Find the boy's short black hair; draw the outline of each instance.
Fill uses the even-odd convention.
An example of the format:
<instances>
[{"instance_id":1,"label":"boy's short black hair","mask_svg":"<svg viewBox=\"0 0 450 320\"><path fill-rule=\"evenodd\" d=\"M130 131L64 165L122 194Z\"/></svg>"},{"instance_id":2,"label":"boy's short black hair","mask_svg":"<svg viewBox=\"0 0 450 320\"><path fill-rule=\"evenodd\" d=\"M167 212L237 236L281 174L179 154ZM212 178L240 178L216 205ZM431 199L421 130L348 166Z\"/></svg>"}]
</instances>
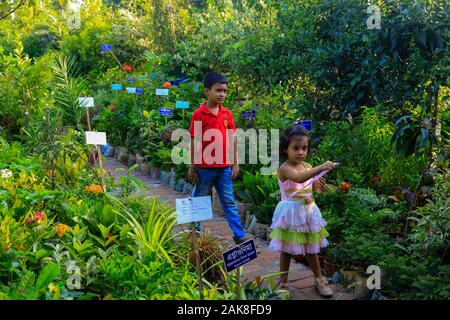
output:
<instances>
[{"instance_id":1,"label":"boy's short black hair","mask_svg":"<svg viewBox=\"0 0 450 320\"><path fill-rule=\"evenodd\" d=\"M225 74L216 72L209 72L204 76L203 83L205 88L211 89L214 84L219 83L224 84L228 84Z\"/></svg>"},{"instance_id":2,"label":"boy's short black hair","mask_svg":"<svg viewBox=\"0 0 450 320\"><path fill-rule=\"evenodd\" d=\"M297 124L294 124L284 130L280 138L280 159L285 160L287 159L287 151L289 144L291 140L294 135L301 136L306 136L308 139L308 146L307 157L311 157L311 146L312 148L310 135L306 128L301 125Z\"/></svg>"}]
</instances>

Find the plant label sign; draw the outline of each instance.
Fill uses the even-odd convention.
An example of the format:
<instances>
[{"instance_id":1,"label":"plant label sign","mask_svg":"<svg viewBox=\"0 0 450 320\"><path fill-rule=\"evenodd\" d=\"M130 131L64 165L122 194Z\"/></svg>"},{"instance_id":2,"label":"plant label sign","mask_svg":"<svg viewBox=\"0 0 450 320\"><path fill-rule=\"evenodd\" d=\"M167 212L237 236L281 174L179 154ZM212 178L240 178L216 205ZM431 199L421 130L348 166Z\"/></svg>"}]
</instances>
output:
<instances>
[{"instance_id":1,"label":"plant label sign","mask_svg":"<svg viewBox=\"0 0 450 320\"><path fill-rule=\"evenodd\" d=\"M86 143L92 145L105 145L107 144L106 137L106 133L104 132L98 132L90 131L86 131L85 133L86 139Z\"/></svg>"},{"instance_id":2,"label":"plant label sign","mask_svg":"<svg viewBox=\"0 0 450 320\"><path fill-rule=\"evenodd\" d=\"M189 102L185 101L176 101L176 108L179 109L188 109L189 107Z\"/></svg>"},{"instance_id":3,"label":"plant label sign","mask_svg":"<svg viewBox=\"0 0 450 320\"><path fill-rule=\"evenodd\" d=\"M92 97L80 97L78 101L80 106L86 108L90 108L94 107L94 98Z\"/></svg>"},{"instance_id":4,"label":"plant label sign","mask_svg":"<svg viewBox=\"0 0 450 320\"><path fill-rule=\"evenodd\" d=\"M245 119L254 119L256 116L256 110L251 110L253 111L244 111L241 113L241 117Z\"/></svg>"},{"instance_id":5,"label":"plant label sign","mask_svg":"<svg viewBox=\"0 0 450 320\"><path fill-rule=\"evenodd\" d=\"M137 87L136 90L136 92L134 93L139 94L143 94L143 89L139 87Z\"/></svg>"},{"instance_id":6,"label":"plant label sign","mask_svg":"<svg viewBox=\"0 0 450 320\"><path fill-rule=\"evenodd\" d=\"M243 243L223 253L223 256L226 270L228 273L241 266L257 258L256 248L253 239L249 239Z\"/></svg>"},{"instance_id":7,"label":"plant label sign","mask_svg":"<svg viewBox=\"0 0 450 320\"><path fill-rule=\"evenodd\" d=\"M212 219L213 217L211 200L211 196L205 196L203 197L192 197L186 198L176 199L176 204L177 224L184 224L193 222L197 222Z\"/></svg>"},{"instance_id":8,"label":"plant label sign","mask_svg":"<svg viewBox=\"0 0 450 320\"><path fill-rule=\"evenodd\" d=\"M102 44L100 48L102 52L103 51L111 51L112 49L112 45L110 44Z\"/></svg>"},{"instance_id":9,"label":"plant label sign","mask_svg":"<svg viewBox=\"0 0 450 320\"><path fill-rule=\"evenodd\" d=\"M111 89L114 91L121 91L122 89L122 84L112 84Z\"/></svg>"},{"instance_id":10,"label":"plant label sign","mask_svg":"<svg viewBox=\"0 0 450 320\"><path fill-rule=\"evenodd\" d=\"M131 94L135 94L136 92L136 88L134 87L126 87L126 92Z\"/></svg>"},{"instance_id":11,"label":"plant label sign","mask_svg":"<svg viewBox=\"0 0 450 320\"><path fill-rule=\"evenodd\" d=\"M167 108L159 108L158 111L159 115L166 116L166 117L168 116L172 116L173 114L173 109Z\"/></svg>"},{"instance_id":12,"label":"plant label sign","mask_svg":"<svg viewBox=\"0 0 450 320\"><path fill-rule=\"evenodd\" d=\"M126 78L126 81L129 82L135 82L136 80L136 78L132 77Z\"/></svg>"},{"instance_id":13,"label":"plant label sign","mask_svg":"<svg viewBox=\"0 0 450 320\"><path fill-rule=\"evenodd\" d=\"M156 95L159 96L168 96L169 92L169 90L167 89L156 89Z\"/></svg>"},{"instance_id":14,"label":"plant label sign","mask_svg":"<svg viewBox=\"0 0 450 320\"><path fill-rule=\"evenodd\" d=\"M312 120L300 120L302 121L297 121L293 124L298 125L300 125L304 127L308 132L311 132L312 130Z\"/></svg>"}]
</instances>

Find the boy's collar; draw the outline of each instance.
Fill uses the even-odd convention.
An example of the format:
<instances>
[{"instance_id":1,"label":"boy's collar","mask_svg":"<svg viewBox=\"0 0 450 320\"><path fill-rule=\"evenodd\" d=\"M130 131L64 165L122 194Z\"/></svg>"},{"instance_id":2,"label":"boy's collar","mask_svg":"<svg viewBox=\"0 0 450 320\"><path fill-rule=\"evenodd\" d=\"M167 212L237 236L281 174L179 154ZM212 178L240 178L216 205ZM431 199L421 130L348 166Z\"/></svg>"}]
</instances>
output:
<instances>
[{"instance_id":1,"label":"boy's collar","mask_svg":"<svg viewBox=\"0 0 450 320\"><path fill-rule=\"evenodd\" d=\"M201 106L202 111L206 112L207 113L211 113L212 115L212 111L207 107L207 102L204 102ZM222 104L219 104L219 112L225 112L225 110Z\"/></svg>"}]
</instances>

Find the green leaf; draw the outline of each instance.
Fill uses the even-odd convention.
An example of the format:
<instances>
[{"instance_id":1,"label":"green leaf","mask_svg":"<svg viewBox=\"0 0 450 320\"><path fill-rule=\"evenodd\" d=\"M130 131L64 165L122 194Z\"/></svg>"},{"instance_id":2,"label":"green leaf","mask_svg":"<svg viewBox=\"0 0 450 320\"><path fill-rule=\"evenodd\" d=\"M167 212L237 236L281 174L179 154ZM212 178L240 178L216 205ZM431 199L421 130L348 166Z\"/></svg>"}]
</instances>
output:
<instances>
[{"instance_id":1,"label":"green leaf","mask_svg":"<svg viewBox=\"0 0 450 320\"><path fill-rule=\"evenodd\" d=\"M47 265L46 265L39 275L35 285L35 290L39 290L39 289L47 287L52 281L60 275L60 267L58 264L52 263Z\"/></svg>"}]
</instances>

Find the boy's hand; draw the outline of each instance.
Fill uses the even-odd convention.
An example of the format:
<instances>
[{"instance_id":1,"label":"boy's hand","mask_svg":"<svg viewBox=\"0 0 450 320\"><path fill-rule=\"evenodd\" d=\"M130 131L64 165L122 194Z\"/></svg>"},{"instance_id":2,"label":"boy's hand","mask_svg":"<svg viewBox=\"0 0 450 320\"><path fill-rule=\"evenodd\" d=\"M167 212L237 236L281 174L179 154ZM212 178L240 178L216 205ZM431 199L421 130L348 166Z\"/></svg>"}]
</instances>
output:
<instances>
[{"instance_id":1,"label":"boy's hand","mask_svg":"<svg viewBox=\"0 0 450 320\"><path fill-rule=\"evenodd\" d=\"M234 166L233 164L231 176L232 180L235 180L239 175L240 169L238 164L235 164Z\"/></svg>"},{"instance_id":2,"label":"boy's hand","mask_svg":"<svg viewBox=\"0 0 450 320\"><path fill-rule=\"evenodd\" d=\"M193 184L194 184L198 183L199 179L199 178L194 166L190 166L188 172L188 180Z\"/></svg>"}]
</instances>

